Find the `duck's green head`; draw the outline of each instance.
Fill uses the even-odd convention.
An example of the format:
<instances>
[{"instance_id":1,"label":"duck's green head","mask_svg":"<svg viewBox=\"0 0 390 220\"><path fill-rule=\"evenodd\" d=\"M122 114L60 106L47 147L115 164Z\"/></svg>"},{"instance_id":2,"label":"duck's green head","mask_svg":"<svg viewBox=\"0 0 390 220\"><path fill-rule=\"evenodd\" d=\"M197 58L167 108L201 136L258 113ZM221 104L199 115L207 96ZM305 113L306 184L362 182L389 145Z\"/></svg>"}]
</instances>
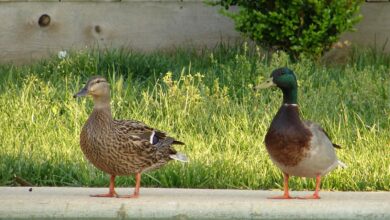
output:
<instances>
[{"instance_id":1,"label":"duck's green head","mask_svg":"<svg viewBox=\"0 0 390 220\"><path fill-rule=\"evenodd\" d=\"M282 91L284 96L283 103L292 104L296 104L297 102L297 79L293 71L286 67L282 67L284 68L279 68L274 70L271 74L270 79L269 77L266 81L255 87L256 90L261 89L277 86L275 87L279 87Z\"/></svg>"},{"instance_id":2,"label":"duck's green head","mask_svg":"<svg viewBox=\"0 0 390 220\"><path fill-rule=\"evenodd\" d=\"M274 70L271 74L270 79L269 77L266 81L255 87L255 89L263 89L275 86L279 87L281 89L289 89L296 88L297 86L297 80L295 75L293 71L286 67L282 67L284 68L279 68Z\"/></svg>"},{"instance_id":3,"label":"duck's green head","mask_svg":"<svg viewBox=\"0 0 390 220\"><path fill-rule=\"evenodd\" d=\"M107 96L108 95L109 96L110 95L110 91L109 84L105 78L101 76L95 76L91 77L83 88L77 93L73 96L74 98L81 97L85 96L90 95L95 98Z\"/></svg>"}]
</instances>

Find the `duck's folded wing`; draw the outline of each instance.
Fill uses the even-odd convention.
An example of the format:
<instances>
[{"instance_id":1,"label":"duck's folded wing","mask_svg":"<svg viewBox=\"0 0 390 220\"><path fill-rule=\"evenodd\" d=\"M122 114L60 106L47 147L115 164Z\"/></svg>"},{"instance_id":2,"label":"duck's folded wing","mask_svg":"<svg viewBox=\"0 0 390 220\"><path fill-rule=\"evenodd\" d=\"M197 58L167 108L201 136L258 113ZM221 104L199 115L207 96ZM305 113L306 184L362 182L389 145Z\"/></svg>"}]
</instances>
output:
<instances>
[{"instance_id":1,"label":"duck's folded wing","mask_svg":"<svg viewBox=\"0 0 390 220\"><path fill-rule=\"evenodd\" d=\"M158 163L161 159L166 157L165 155L170 153L170 149L164 149L164 151L159 150L157 147L151 144L146 140L134 135L130 135L119 139L123 139L118 145L118 154L122 157L127 158L125 159L134 166L139 168L143 167L143 168L152 166L154 164Z\"/></svg>"},{"instance_id":2,"label":"duck's folded wing","mask_svg":"<svg viewBox=\"0 0 390 220\"><path fill-rule=\"evenodd\" d=\"M114 124L116 129L120 132L124 134L134 134L145 133L149 132L150 134L156 129L154 129L143 123L139 121L133 120L114 120ZM158 131L159 135L165 137L166 135L164 132Z\"/></svg>"},{"instance_id":3,"label":"duck's folded wing","mask_svg":"<svg viewBox=\"0 0 390 220\"><path fill-rule=\"evenodd\" d=\"M157 164L163 165L167 160L172 159L177 160L183 162L188 162L188 158L183 154L178 152L170 146L176 141L173 138L169 137L161 140L157 143L153 144L149 141L145 139L134 135L128 136L127 142L123 142L123 146L120 151L122 155L126 157L131 158L132 163L137 164L137 166L143 166L145 167L154 166Z\"/></svg>"},{"instance_id":4,"label":"duck's folded wing","mask_svg":"<svg viewBox=\"0 0 390 220\"><path fill-rule=\"evenodd\" d=\"M125 136L130 135L137 136L141 138L141 139L148 140L150 143L154 145L161 142L166 139L173 140L171 144L184 145L184 143L180 141L175 140L174 138L168 137L166 133L160 130L155 129L139 121L131 120L114 120L115 127L120 131L118 132ZM164 143L168 143L165 140Z\"/></svg>"},{"instance_id":5,"label":"duck's folded wing","mask_svg":"<svg viewBox=\"0 0 390 220\"><path fill-rule=\"evenodd\" d=\"M306 121L308 120L302 122L308 127L313 127L319 131L325 134L325 135L331 142L331 139L327 132L318 124L310 121ZM336 148L341 149L341 146L332 142L333 147Z\"/></svg>"},{"instance_id":6,"label":"duck's folded wing","mask_svg":"<svg viewBox=\"0 0 390 220\"><path fill-rule=\"evenodd\" d=\"M166 133L159 130L156 130L138 121L133 121L129 120L123 121L116 120L118 121L114 121L116 129L118 130L117 135L118 139L122 141L121 145L122 145L121 151L124 156L131 157L134 161L134 163L146 165L158 164L162 161L166 161L168 157L169 158L180 161L184 162L188 162L187 157L183 154L177 152L171 145L176 144L184 145L184 143L166 135Z\"/></svg>"}]
</instances>

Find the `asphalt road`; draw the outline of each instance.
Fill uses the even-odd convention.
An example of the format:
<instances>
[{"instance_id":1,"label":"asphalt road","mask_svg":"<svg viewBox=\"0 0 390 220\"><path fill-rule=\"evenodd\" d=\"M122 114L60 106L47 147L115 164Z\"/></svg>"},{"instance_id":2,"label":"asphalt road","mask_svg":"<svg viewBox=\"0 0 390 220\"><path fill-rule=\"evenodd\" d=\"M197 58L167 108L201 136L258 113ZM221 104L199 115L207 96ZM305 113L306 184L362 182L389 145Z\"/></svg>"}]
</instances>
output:
<instances>
[{"instance_id":1,"label":"asphalt road","mask_svg":"<svg viewBox=\"0 0 390 220\"><path fill-rule=\"evenodd\" d=\"M166 219L292 219L390 219L390 192L320 192L321 200L271 200L266 197L283 194L281 191L239 190L180 189L141 188L141 196L137 199L113 198L96 198L88 196L92 194L105 193L109 190L105 188L42 187L0 187L0 219L14 219L18 218L33 219L151 219L159 218ZM132 194L133 188L118 188L117 194ZM293 192L291 196L299 196L311 194L312 192Z\"/></svg>"}]
</instances>

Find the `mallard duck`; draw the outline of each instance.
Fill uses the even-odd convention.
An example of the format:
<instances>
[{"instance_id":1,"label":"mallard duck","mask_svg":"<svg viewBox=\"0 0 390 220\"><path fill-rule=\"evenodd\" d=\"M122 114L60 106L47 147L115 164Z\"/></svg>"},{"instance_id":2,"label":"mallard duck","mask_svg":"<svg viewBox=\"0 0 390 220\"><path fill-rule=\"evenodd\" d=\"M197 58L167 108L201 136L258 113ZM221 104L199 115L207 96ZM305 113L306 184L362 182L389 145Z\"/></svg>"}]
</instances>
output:
<instances>
[{"instance_id":1,"label":"mallard duck","mask_svg":"<svg viewBox=\"0 0 390 220\"><path fill-rule=\"evenodd\" d=\"M105 78L100 76L95 76L90 78L86 84L74 97L91 96L94 102L93 110L83 127L80 136L80 142L81 150L89 161L96 167L106 173L111 174L109 192L106 194L90 195L96 197L115 197L137 198L139 195L139 191L141 179L141 173L147 171L161 167L172 159L187 162L187 157L183 154L176 151L172 146L176 144L183 145L184 143L168 136L165 132L152 128L139 121L131 120L116 120L112 118L110 103L110 88L109 84ZM118 196L114 189L116 176L130 175L135 174L136 183L134 193L126 196Z\"/></svg>"},{"instance_id":2,"label":"mallard duck","mask_svg":"<svg viewBox=\"0 0 390 220\"><path fill-rule=\"evenodd\" d=\"M255 87L256 90L276 86L283 91L283 102L276 115L273 119L265 137L265 145L271 159L276 166L281 169L284 175L284 195L271 198L276 199L291 199L288 188L288 182L289 176L316 178L316 185L314 194L309 196L296 198L309 199L320 199L319 193L321 177L325 175L334 169L339 166L346 167L346 165L337 159L335 148L340 148L339 145L332 143L327 133L318 124L308 121L302 121L299 114L299 108L297 102L297 94L298 88L296 76L293 71L287 68L280 68L273 71L270 78L260 85Z\"/></svg>"}]
</instances>

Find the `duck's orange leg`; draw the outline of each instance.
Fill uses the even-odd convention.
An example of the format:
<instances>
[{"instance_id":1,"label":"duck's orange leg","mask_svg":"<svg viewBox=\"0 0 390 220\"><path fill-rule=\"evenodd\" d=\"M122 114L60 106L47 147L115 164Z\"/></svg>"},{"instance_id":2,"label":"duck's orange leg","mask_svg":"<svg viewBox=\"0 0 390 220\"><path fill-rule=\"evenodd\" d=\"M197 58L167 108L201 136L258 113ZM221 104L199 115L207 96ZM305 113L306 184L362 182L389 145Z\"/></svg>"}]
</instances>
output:
<instances>
[{"instance_id":1,"label":"duck's orange leg","mask_svg":"<svg viewBox=\"0 0 390 220\"><path fill-rule=\"evenodd\" d=\"M319 193L321 180L321 177L322 176L318 175L316 177L316 185L314 194L309 196L299 197L297 198L300 199L320 199Z\"/></svg>"},{"instance_id":2,"label":"duck's orange leg","mask_svg":"<svg viewBox=\"0 0 390 220\"><path fill-rule=\"evenodd\" d=\"M268 197L270 198L268 199L293 199L295 198L291 197L290 198L288 185L289 175L286 173L284 173L284 194L281 196Z\"/></svg>"},{"instance_id":3,"label":"duck's orange leg","mask_svg":"<svg viewBox=\"0 0 390 220\"><path fill-rule=\"evenodd\" d=\"M141 180L141 173L136 173L135 176L136 183L134 193L130 195L120 196L118 197L121 198L138 198L139 196L139 191Z\"/></svg>"},{"instance_id":4,"label":"duck's orange leg","mask_svg":"<svg viewBox=\"0 0 390 220\"><path fill-rule=\"evenodd\" d=\"M110 193L104 194L89 195L92 197L117 197L118 195L115 191L115 177L116 177L115 175L111 175L110 179L109 192Z\"/></svg>"}]
</instances>

